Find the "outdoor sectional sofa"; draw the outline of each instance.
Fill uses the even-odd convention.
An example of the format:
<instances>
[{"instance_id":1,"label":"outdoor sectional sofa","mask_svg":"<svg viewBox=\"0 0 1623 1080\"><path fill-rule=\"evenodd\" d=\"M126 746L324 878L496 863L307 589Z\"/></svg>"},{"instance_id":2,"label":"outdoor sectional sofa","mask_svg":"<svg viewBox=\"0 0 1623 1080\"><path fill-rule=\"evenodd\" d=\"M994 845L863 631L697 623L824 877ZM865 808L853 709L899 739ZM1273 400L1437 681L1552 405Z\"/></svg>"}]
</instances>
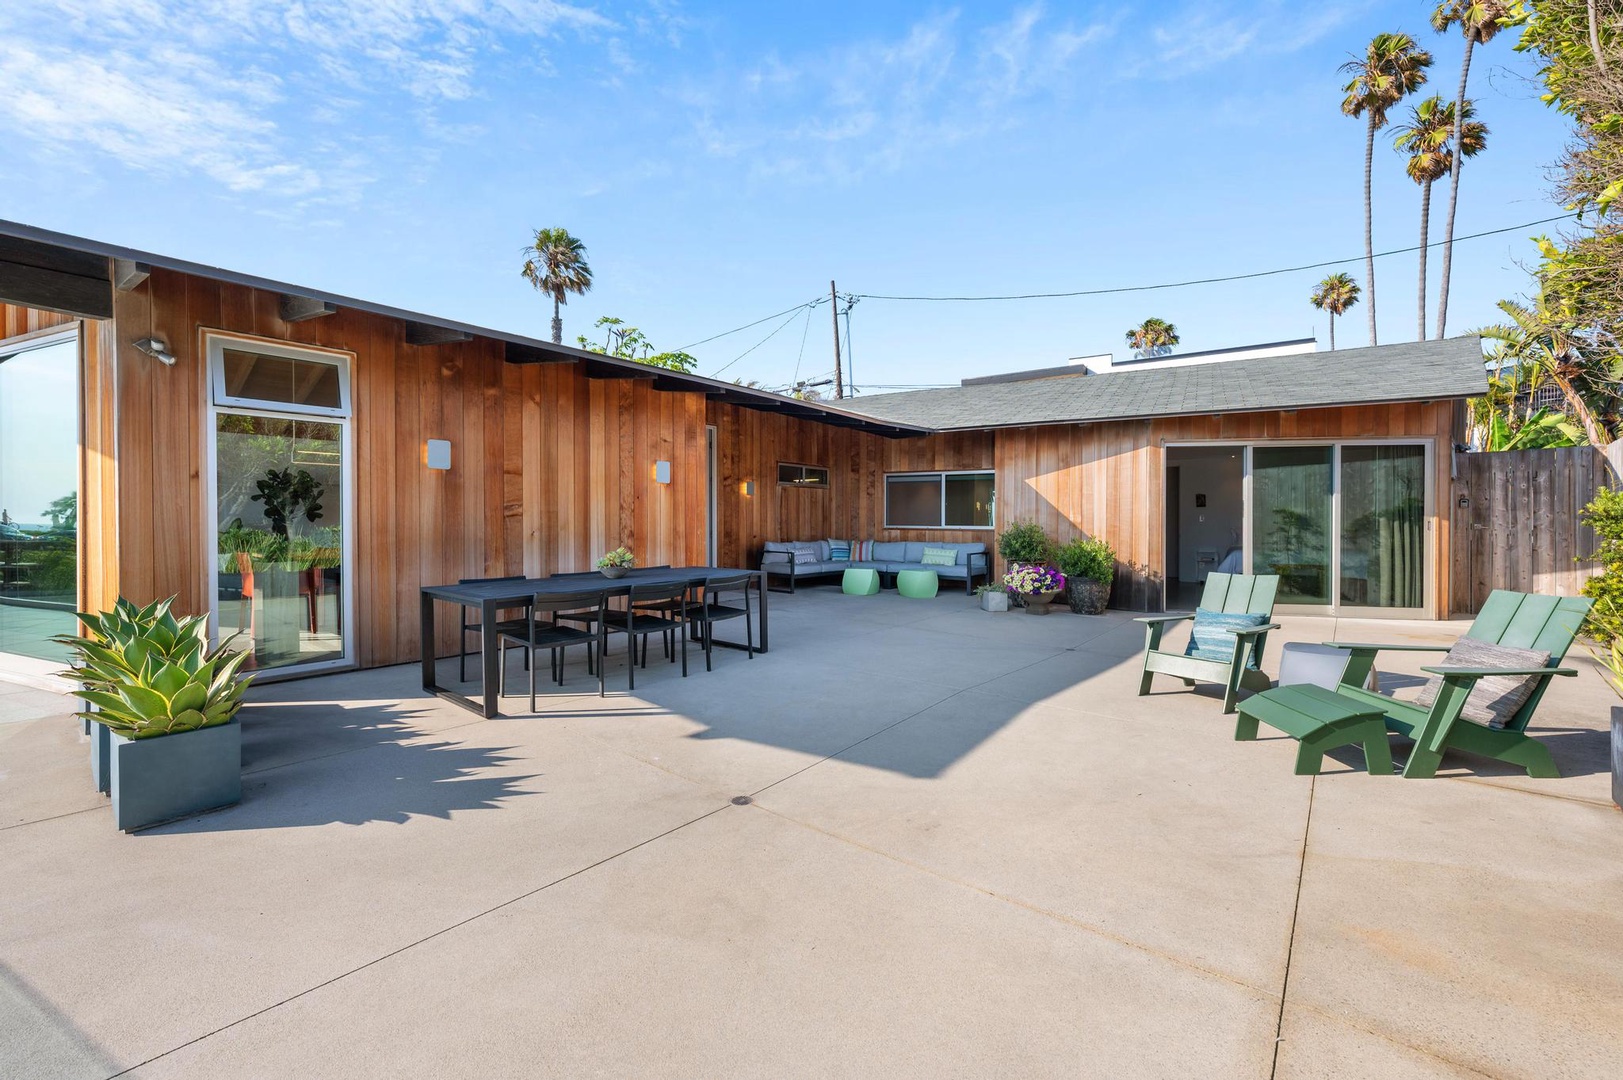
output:
<instances>
[{"instance_id":1,"label":"outdoor sectional sofa","mask_svg":"<svg viewBox=\"0 0 1623 1080\"><path fill-rule=\"evenodd\" d=\"M972 592L976 576L990 581L990 562L985 543L913 542L873 542L869 558L861 560L832 560L830 540L795 542L769 542L764 545L760 566L770 587L773 577L788 578L788 588L776 590L793 592L797 584L810 579L842 574L847 569L874 569L893 580L901 570L933 570L942 580L963 581L966 593ZM925 547L954 550L956 561L951 565L930 565L923 562Z\"/></svg>"}]
</instances>

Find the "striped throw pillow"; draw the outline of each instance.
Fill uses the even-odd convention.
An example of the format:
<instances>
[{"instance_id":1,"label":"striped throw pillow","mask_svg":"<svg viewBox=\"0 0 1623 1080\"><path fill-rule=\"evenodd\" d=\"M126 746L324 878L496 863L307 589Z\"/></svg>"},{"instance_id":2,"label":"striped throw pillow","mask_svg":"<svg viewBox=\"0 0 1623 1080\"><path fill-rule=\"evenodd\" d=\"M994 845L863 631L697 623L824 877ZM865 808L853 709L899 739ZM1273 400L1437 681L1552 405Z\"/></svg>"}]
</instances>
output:
<instances>
[{"instance_id":1,"label":"striped throw pillow","mask_svg":"<svg viewBox=\"0 0 1623 1080\"><path fill-rule=\"evenodd\" d=\"M1269 615L1244 613L1224 613L1197 608L1190 639L1184 655L1202 659L1228 663L1233 661L1236 630L1251 629L1269 623ZM1248 666L1256 667L1258 658L1254 649L1248 659Z\"/></svg>"},{"instance_id":2,"label":"striped throw pillow","mask_svg":"<svg viewBox=\"0 0 1623 1080\"><path fill-rule=\"evenodd\" d=\"M1505 728L1536 689L1538 677L1490 676L1478 680L1468 696L1461 713L1462 718L1497 729ZM1539 668L1547 666L1550 654L1544 651L1500 645L1462 635L1438 667ZM1433 675L1415 699L1415 705L1430 709L1443 683L1442 677Z\"/></svg>"},{"instance_id":3,"label":"striped throw pillow","mask_svg":"<svg viewBox=\"0 0 1623 1080\"><path fill-rule=\"evenodd\" d=\"M950 566L955 564L957 553L955 549L939 548L925 546L921 561L923 565L932 566Z\"/></svg>"},{"instance_id":4,"label":"striped throw pillow","mask_svg":"<svg viewBox=\"0 0 1623 1080\"><path fill-rule=\"evenodd\" d=\"M849 541L829 539L828 543L830 547L830 561L851 561L852 545Z\"/></svg>"},{"instance_id":5,"label":"striped throw pillow","mask_svg":"<svg viewBox=\"0 0 1623 1080\"><path fill-rule=\"evenodd\" d=\"M870 540L853 541L850 555L851 561L862 562L873 561L873 548L874 542Z\"/></svg>"}]
</instances>

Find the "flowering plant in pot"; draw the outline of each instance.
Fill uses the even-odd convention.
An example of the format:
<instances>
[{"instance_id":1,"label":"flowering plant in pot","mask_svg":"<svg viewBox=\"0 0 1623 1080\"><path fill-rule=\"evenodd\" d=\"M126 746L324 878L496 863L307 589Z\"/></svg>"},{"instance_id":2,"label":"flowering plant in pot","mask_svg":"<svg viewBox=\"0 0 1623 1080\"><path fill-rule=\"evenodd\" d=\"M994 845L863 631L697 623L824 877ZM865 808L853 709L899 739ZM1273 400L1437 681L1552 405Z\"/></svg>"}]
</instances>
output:
<instances>
[{"instance_id":1,"label":"flowering plant in pot","mask_svg":"<svg viewBox=\"0 0 1623 1080\"><path fill-rule=\"evenodd\" d=\"M71 649L76 666L62 674L78 684L87 709L79 715L105 728L109 754L107 776L117 827L129 831L241 800L241 734L236 718L250 677L239 673L250 653L208 646L205 616L177 617L170 611L174 598L139 607L121 598L110 612L79 614L85 636L64 635L55 640Z\"/></svg>"},{"instance_id":2,"label":"flowering plant in pot","mask_svg":"<svg viewBox=\"0 0 1623 1080\"><path fill-rule=\"evenodd\" d=\"M1065 588L1066 578L1060 571L1048 566L1026 564L1012 566L1003 579L1008 592L1024 599L1028 611L1033 614L1046 614L1048 604L1058 592Z\"/></svg>"},{"instance_id":3,"label":"flowering plant in pot","mask_svg":"<svg viewBox=\"0 0 1623 1080\"><path fill-rule=\"evenodd\" d=\"M634 557L627 547L621 546L599 558L596 563L596 567L604 576L612 579L623 577L634 566Z\"/></svg>"},{"instance_id":4,"label":"flowering plant in pot","mask_svg":"<svg viewBox=\"0 0 1623 1080\"><path fill-rule=\"evenodd\" d=\"M1078 537L1056 549L1055 562L1067 578L1066 599L1072 611L1079 614L1098 615L1106 610L1115 571L1115 551L1103 539Z\"/></svg>"}]
</instances>

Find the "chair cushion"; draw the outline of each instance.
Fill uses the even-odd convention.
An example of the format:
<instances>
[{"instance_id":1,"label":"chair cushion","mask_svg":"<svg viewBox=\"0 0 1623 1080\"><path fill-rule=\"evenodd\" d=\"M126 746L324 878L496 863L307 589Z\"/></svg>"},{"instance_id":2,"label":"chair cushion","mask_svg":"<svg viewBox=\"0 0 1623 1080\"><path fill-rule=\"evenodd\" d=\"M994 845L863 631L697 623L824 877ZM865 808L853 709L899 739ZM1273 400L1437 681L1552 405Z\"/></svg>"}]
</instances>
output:
<instances>
[{"instance_id":1,"label":"chair cushion","mask_svg":"<svg viewBox=\"0 0 1623 1080\"><path fill-rule=\"evenodd\" d=\"M850 562L852 555L852 546L850 541L832 539L827 542L829 547L829 561L840 562Z\"/></svg>"},{"instance_id":2,"label":"chair cushion","mask_svg":"<svg viewBox=\"0 0 1623 1080\"><path fill-rule=\"evenodd\" d=\"M1269 615L1246 613L1223 613L1198 607L1185 655L1207 660L1227 663L1233 660L1235 641L1235 631L1255 628L1271 621ZM1255 664L1255 653L1250 663Z\"/></svg>"},{"instance_id":3,"label":"chair cushion","mask_svg":"<svg viewBox=\"0 0 1623 1080\"><path fill-rule=\"evenodd\" d=\"M958 553L955 549L925 546L922 551L920 562L926 566L950 566L956 563Z\"/></svg>"},{"instance_id":4,"label":"chair cushion","mask_svg":"<svg viewBox=\"0 0 1623 1080\"><path fill-rule=\"evenodd\" d=\"M1461 713L1464 718L1494 728L1504 728L1533 693L1538 677L1488 676L1478 680L1468 696ZM1547 652L1501 645L1461 636L1438 667L1468 667L1533 668L1546 666L1551 655ZM1443 682L1442 677L1433 675L1416 698L1415 704L1429 709L1435 701Z\"/></svg>"}]
</instances>

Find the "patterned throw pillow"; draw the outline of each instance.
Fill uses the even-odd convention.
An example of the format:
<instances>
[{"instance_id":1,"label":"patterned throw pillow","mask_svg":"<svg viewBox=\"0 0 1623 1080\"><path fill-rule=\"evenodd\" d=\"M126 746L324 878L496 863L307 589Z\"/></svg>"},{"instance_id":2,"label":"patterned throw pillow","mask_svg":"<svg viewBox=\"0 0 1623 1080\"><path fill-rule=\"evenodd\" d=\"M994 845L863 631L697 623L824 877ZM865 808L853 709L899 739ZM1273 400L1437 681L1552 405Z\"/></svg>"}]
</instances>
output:
<instances>
[{"instance_id":1,"label":"patterned throw pillow","mask_svg":"<svg viewBox=\"0 0 1623 1080\"><path fill-rule=\"evenodd\" d=\"M796 542L791 545L791 549L794 553L794 560L797 565L804 565L810 563L816 563L821 562L819 546L815 543Z\"/></svg>"},{"instance_id":2,"label":"patterned throw pillow","mask_svg":"<svg viewBox=\"0 0 1623 1080\"><path fill-rule=\"evenodd\" d=\"M955 564L957 553L955 549L939 548L926 546L923 551L921 563L927 566L950 566Z\"/></svg>"},{"instance_id":3,"label":"patterned throw pillow","mask_svg":"<svg viewBox=\"0 0 1623 1080\"><path fill-rule=\"evenodd\" d=\"M1233 660L1236 630L1250 629L1267 624L1270 620L1269 615L1244 613L1225 613L1197 608L1190 639L1184 654L1202 659L1228 663ZM1257 667L1257 651L1253 650L1247 666Z\"/></svg>"},{"instance_id":4,"label":"patterned throw pillow","mask_svg":"<svg viewBox=\"0 0 1623 1080\"><path fill-rule=\"evenodd\" d=\"M873 540L868 540L854 541L851 550L851 561L860 562L872 561Z\"/></svg>"},{"instance_id":5,"label":"patterned throw pillow","mask_svg":"<svg viewBox=\"0 0 1623 1080\"><path fill-rule=\"evenodd\" d=\"M830 561L850 562L852 551L851 545L849 541L829 539L828 543L830 548Z\"/></svg>"},{"instance_id":6,"label":"patterned throw pillow","mask_svg":"<svg viewBox=\"0 0 1623 1080\"><path fill-rule=\"evenodd\" d=\"M1494 728L1503 728L1532 694L1538 677L1490 676L1479 679L1468 696L1461 713L1463 718ZM1513 668L1537 668L1546 666L1550 657L1549 652L1499 645L1461 636L1438 667ZM1427 709L1434 703L1442 685L1441 676L1433 676L1415 699L1415 704Z\"/></svg>"}]
</instances>

